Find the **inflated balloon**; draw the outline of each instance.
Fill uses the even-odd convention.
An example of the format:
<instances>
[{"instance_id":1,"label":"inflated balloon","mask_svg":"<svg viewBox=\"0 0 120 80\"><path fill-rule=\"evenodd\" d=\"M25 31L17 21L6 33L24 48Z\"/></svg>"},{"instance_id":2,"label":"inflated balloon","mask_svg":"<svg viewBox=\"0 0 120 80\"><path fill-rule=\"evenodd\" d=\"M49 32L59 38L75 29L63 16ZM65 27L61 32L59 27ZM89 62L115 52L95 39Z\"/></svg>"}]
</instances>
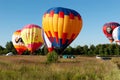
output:
<instances>
[{"instance_id":1,"label":"inflated balloon","mask_svg":"<svg viewBox=\"0 0 120 80\"><path fill-rule=\"evenodd\" d=\"M113 31L112 35L115 42L119 45L120 45L120 27L116 27Z\"/></svg>"},{"instance_id":2,"label":"inflated balloon","mask_svg":"<svg viewBox=\"0 0 120 80\"><path fill-rule=\"evenodd\" d=\"M110 42L113 42L114 40L112 36L112 33L115 28L119 26L120 26L120 24L116 22L110 22L103 25L103 32L107 38L108 38Z\"/></svg>"},{"instance_id":3,"label":"inflated balloon","mask_svg":"<svg viewBox=\"0 0 120 80\"><path fill-rule=\"evenodd\" d=\"M12 36L12 42L15 48L19 55L20 55L26 50L28 49L26 48L23 41L21 37L21 30L18 30L14 32Z\"/></svg>"},{"instance_id":4,"label":"inflated balloon","mask_svg":"<svg viewBox=\"0 0 120 80\"><path fill-rule=\"evenodd\" d=\"M21 36L25 44L29 51L31 51L31 54L33 52L42 46L43 42L42 34L42 30L40 26L33 24L29 24L25 26L24 27L21 32Z\"/></svg>"},{"instance_id":5,"label":"inflated balloon","mask_svg":"<svg viewBox=\"0 0 120 80\"><path fill-rule=\"evenodd\" d=\"M51 42L53 47L56 48L62 49L62 50L64 49L77 37L81 30L82 26L82 19L80 15L77 11L71 9L59 7L53 7L55 8L51 8L46 11L43 17L42 24L42 26L48 38ZM46 42L48 41L47 39Z\"/></svg>"}]
</instances>

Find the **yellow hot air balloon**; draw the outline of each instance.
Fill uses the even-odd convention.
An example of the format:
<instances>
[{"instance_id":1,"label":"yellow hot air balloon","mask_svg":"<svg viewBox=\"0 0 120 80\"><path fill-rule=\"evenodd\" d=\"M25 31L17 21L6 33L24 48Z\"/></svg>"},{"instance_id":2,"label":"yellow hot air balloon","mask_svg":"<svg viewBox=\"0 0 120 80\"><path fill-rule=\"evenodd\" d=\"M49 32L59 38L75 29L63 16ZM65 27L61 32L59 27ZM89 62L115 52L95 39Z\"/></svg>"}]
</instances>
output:
<instances>
[{"instance_id":1,"label":"yellow hot air balloon","mask_svg":"<svg viewBox=\"0 0 120 80\"><path fill-rule=\"evenodd\" d=\"M44 30L44 31L51 42L53 47L55 48L59 48L59 49L63 50L77 37L80 32L82 28L82 19L80 15L77 11L71 9L60 7L53 7L55 8L51 8L47 10L43 16L42 22L42 26ZM47 43L47 39L45 42Z\"/></svg>"},{"instance_id":2,"label":"yellow hot air balloon","mask_svg":"<svg viewBox=\"0 0 120 80\"><path fill-rule=\"evenodd\" d=\"M29 51L31 51L31 53L38 49L38 48L42 46L43 42L42 34L42 30L40 26L33 24L29 24L25 26L24 27L21 32L21 36L25 44Z\"/></svg>"},{"instance_id":3,"label":"yellow hot air balloon","mask_svg":"<svg viewBox=\"0 0 120 80\"><path fill-rule=\"evenodd\" d=\"M21 37L21 30L18 30L14 32L12 36L12 42L15 48L19 55L20 55L26 50L28 49L26 48L23 41Z\"/></svg>"}]
</instances>

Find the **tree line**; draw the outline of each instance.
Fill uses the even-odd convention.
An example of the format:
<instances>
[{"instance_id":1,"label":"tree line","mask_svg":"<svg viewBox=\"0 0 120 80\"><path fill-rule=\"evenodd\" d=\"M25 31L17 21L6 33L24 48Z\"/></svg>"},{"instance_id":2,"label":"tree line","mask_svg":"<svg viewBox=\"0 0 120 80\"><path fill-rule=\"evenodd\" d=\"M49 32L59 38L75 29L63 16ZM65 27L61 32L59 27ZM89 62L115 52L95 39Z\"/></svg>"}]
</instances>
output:
<instances>
[{"instance_id":1,"label":"tree line","mask_svg":"<svg viewBox=\"0 0 120 80\"><path fill-rule=\"evenodd\" d=\"M94 46L96 45L89 45L91 46L86 45L82 46L79 45L75 47L68 46L62 53L62 55L83 55L87 56L85 55L89 56L102 55L100 56L115 55L120 55L120 46L116 44L97 44L99 45ZM11 52L16 55L17 55L17 52L13 45L11 41L9 42L7 42L5 46L5 47L0 46L0 55L4 55L10 52ZM45 45L43 46L39 49L34 52L33 55L46 55L48 52L47 48ZM23 54L24 55L30 55L30 53L27 49Z\"/></svg>"}]
</instances>

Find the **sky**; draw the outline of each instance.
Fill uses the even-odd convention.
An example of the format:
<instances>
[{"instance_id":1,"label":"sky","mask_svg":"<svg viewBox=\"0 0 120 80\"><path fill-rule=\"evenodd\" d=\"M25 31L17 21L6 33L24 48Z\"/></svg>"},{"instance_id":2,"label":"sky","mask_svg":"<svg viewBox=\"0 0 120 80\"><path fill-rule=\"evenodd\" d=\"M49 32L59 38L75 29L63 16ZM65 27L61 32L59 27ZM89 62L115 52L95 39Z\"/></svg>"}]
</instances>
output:
<instances>
[{"instance_id":1,"label":"sky","mask_svg":"<svg viewBox=\"0 0 120 80\"><path fill-rule=\"evenodd\" d=\"M4 47L5 47L6 43L12 40L12 36L15 31L19 29L22 29L25 25L30 24L36 24L42 27L42 19L44 12L50 8L55 7L63 7L73 9L77 11L81 15L83 22L83 24L82 29L80 33L77 37L70 45L71 46L75 47L79 45L81 46L88 45L108 44L110 43L103 33L102 28L105 23L110 22L120 22L120 0L0 0L0 45Z\"/></svg>"}]
</instances>

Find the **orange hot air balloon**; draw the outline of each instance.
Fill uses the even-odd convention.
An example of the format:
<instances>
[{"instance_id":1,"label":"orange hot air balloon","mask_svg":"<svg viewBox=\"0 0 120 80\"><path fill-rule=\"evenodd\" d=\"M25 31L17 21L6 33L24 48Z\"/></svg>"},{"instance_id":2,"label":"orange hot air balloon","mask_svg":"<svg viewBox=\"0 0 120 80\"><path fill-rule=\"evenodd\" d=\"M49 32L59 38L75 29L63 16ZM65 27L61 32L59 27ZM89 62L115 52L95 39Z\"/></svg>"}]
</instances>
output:
<instances>
[{"instance_id":1,"label":"orange hot air balloon","mask_svg":"<svg viewBox=\"0 0 120 80\"><path fill-rule=\"evenodd\" d=\"M103 26L103 32L107 38L108 38L111 43L114 41L112 34L113 30L117 27L120 26L120 24L116 22L108 22L110 23L105 23Z\"/></svg>"},{"instance_id":2,"label":"orange hot air balloon","mask_svg":"<svg viewBox=\"0 0 120 80\"><path fill-rule=\"evenodd\" d=\"M26 48L23 41L21 37L21 30L18 30L14 32L12 36L12 42L15 48L19 55L20 55L26 50L28 49Z\"/></svg>"},{"instance_id":3,"label":"orange hot air balloon","mask_svg":"<svg viewBox=\"0 0 120 80\"><path fill-rule=\"evenodd\" d=\"M26 47L27 47L30 52L31 50L31 53L38 49L38 48L42 46L43 42L42 34L42 30L40 26L33 24L29 24L25 26L24 26L21 32L21 36L24 42Z\"/></svg>"},{"instance_id":4,"label":"orange hot air balloon","mask_svg":"<svg viewBox=\"0 0 120 80\"><path fill-rule=\"evenodd\" d=\"M71 9L60 7L53 7L55 8L51 8L46 11L43 16L42 22L42 26L48 38L51 42L53 47L56 49L58 49L62 51L77 37L81 30L82 26L82 19L80 15L77 11ZM47 43L48 40L46 38L45 42Z\"/></svg>"}]
</instances>

